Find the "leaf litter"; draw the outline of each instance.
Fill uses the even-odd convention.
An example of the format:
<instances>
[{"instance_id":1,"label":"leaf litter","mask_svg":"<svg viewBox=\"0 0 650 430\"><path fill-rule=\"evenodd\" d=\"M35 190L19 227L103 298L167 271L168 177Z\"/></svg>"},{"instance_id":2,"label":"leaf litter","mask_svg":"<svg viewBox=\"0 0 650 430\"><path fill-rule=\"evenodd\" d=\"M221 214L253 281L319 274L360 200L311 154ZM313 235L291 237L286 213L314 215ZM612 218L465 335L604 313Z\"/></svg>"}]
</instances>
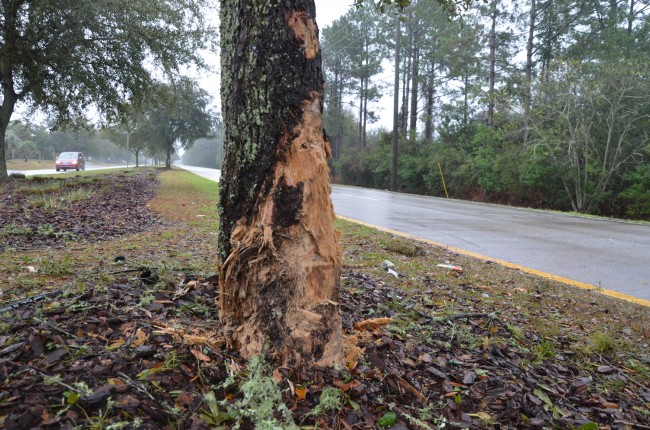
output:
<instances>
[{"instance_id":1,"label":"leaf litter","mask_svg":"<svg viewBox=\"0 0 650 430\"><path fill-rule=\"evenodd\" d=\"M464 259L445 250L418 244L419 254L406 257L381 248L392 237L384 236L377 242L344 227L345 263L341 295L345 339L346 367L276 368L273 372L282 405L274 404L270 418L282 422L285 407L297 427L325 429L424 429L428 428L507 429L533 428L598 429L645 429L650 427L648 310L589 292L569 293L567 288L485 262ZM0 422L4 428L189 428L264 428L255 412L243 413L256 373L233 351L227 349L220 327L215 302L218 297L217 276L173 268L164 277L154 267L131 267L127 251L122 268L104 285L89 279L84 290L63 289L44 294L37 300L15 300L0 313ZM132 224L132 229L152 229L165 223L153 213ZM399 280L387 274L381 262L389 257L401 275ZM447 272L435 265L449 260L464 270ZM429 262L427 269L408 267L415 259ZM37 246L26 241L16 241L11 246ZM364 254L381 254L376 262ZM131 203L145 206L141 198ZM154 186L156 178L145 176ZM95 239L113 239L114 234Z\"/></svg>"}]
</instances>

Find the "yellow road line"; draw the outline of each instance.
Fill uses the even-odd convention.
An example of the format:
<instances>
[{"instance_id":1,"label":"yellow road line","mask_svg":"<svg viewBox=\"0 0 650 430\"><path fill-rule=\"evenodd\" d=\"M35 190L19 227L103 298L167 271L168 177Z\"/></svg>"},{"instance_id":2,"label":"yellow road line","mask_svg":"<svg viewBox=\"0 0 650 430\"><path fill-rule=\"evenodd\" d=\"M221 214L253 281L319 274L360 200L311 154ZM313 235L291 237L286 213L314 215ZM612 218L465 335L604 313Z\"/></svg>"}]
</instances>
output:
<instances>
[{"instance_id":1,"label":"yellow road line","mask_svg":"<svg viewBox=\"0 0 650 430\"><path fill-rule=\"evenodd\" d=\"M457 253L463 255L494 262L500 265L559 282L575 287L583 289L592 290L601 294L630 302L644 306L650 307L650 301L638 298L615 291L603 289L593 285L577 281L545 272L529 268L505 261L496 259L470 251L461 249L423 238L382 227L374 225L348 217L337 215L337 218L358 224L381 231L436 246L444 248Z\"/></svg>"}]
</instances>

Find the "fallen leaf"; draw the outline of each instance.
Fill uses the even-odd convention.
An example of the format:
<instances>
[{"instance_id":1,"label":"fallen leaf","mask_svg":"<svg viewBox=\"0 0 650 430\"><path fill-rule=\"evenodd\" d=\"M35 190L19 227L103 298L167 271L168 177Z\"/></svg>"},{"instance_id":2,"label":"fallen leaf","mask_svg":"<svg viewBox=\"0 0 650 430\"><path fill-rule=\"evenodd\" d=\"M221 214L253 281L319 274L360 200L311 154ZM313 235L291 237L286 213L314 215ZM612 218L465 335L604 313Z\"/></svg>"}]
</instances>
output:
<instances>
[{"instance_id":1,"label":"fallen leaf","mask_svg":"<svg viewBox=\"0 0 650 430\"><path fill-rule=\"evenodd\" d=\"M426 353L423 354L422 354L418 357L418 361L421 362L429 364L433 362L433 360L430 354Z\"/></svg>"},{"instance_id":2,"label":"fallen leaf","mask_svg":"<svg viewBox=\"0 0 650 430\"><path fill-rule=\"evenodd\" d=\"M190 351L198 360L206 362L211 362L211 358L200 351L195 349L191 349Z\"/></svg>"},{"instance_id":3,"label":"fallen leaf","mask_svg":"<svg viewBox=\"0 0 650 430\"><path fill-rule=\"evenodd\" d=\"M354 324L355 328L360 331L373 331L378 329L391 323L393 318L378 318L376 319L370 319L359 322Z\"/></svg>"},{"instance_id":4,"label":"fallen leaf","mask_svg":"<svg viewBox=\"0 0 650 430\"><path fill-rule=\"evenodd\" d=\"M476 412L478 413L472 413L467 415L469 416L478 418L483 421L489 421L493 420L493 417L489 414L485 412Z\"/></svg>"},{"instance_id":5,"label":"fallen leaf","mask_svg":"<svg viewBox=\"0 0 650 430\"><path fill-rule=\"evenodd\" d=\"M350 371L356 368L360 360L363 356L366 348L360 348L358 345L359 339L355 336L344 336L343 348L347 367Z\"/></svg>"},{"instance_id":6,"label":"fallen leaf","mask_svg":"<svg viewBox=\"0 0 650 430\"><path fill-rule=\"evenodd\" d=\"M397 417L397 416L395 412L386 412L377 422L377 424L381 427L388 427L394 425L396 421Z\"/></svg>"},{"instance_id":7,"label":"fallen leaf","mask_svg":"<svg viewBox=\"0 0 650 430\"><path fill-rule=\"evenodd\" d=\"M342 385L340 388L340 390L344 392L357 387L361 385L361 381L360 383L358 380L354 380L350 382Z\"/></svg>"},{"instance_id":8,"label":"fallen leaf","mask_svg":"<svg viewBox=\"0 0 650 430\"><path fill-rule=\"evenodd\" d=\"M135 339L132 343L133 346L141 346L145 344L149 337L142 329L138 328Z\"/></svg>"},{"instance_id":9,"label":"fallen leaf","mask_svg":"<svg viewBox=\"0 0 650 430\"><path fill-rule=\"evenodd\" d=\"M294 393L296 397L297 400L300 401L305 399L307 392L307 388L303 386L298 386L300 387L295 388Z\"/></svg>"},{"instance_id":10,"label":"fallen leaf","mask_svg":"<svg viewBox=\"0 0 650 430\"><path fill-rule=\"evenodd\" d=\"M125 345L126 342L124 338L119 338L111 343L108 349L111 350L119 349L120 348Z\"/></svg>"}]
</instances>

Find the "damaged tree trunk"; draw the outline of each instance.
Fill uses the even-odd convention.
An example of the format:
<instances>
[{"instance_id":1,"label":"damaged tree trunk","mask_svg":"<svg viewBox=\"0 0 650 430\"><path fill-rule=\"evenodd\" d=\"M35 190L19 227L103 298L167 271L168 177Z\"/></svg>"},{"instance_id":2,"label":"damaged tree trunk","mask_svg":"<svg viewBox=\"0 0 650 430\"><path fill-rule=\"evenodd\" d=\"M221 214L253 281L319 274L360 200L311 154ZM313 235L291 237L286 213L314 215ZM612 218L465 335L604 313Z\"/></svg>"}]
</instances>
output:
<instances>
[{"instance_id":1,"label":"damaged tree trunk","mask_svg":"<svg viewBox=\"0 0 650 430\"><path fill-rule=\"evenodd\" d=\"M259 354L267 346L269 355L279 364L296 366L312 364L331 365L342 361L341 320L338 300L341 258L338 234L333 227L334 213L330 198L329 171L327 165L330 149L322 124L323 78L314 0L221 0L221 92L225 131L225 153L220 195L219 259L220 271L220 314L229 344L247 358Z\"/></svg>"}]
</instances>

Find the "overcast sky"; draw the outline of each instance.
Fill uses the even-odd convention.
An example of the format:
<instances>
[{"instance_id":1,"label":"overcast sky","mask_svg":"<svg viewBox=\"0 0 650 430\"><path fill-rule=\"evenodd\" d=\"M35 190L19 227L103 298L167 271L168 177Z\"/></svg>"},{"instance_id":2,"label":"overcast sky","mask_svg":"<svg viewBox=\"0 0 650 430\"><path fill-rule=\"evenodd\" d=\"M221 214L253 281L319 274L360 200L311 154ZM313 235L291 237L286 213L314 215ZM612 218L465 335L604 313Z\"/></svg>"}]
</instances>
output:
<instances>
[{"instance_id":1,"label":"overcast sky","mask_svg":"<svg viewBox=\"0 0 650 430\"><path fill-rule=\"evenodd\" d=\"M353 0L315 0L316 6L316 19L320 29L331 24L336 19L345 13L353 4Z\"/></svg>"},{"instance_id":2,"label":"overcast sky","mask_svg":"<svg viewBox=\"0 0 650 430\"><path fill-rule=\"evenodd\" d=\"M349 8L353 5L354 0L315 0L316 8L316 20L321 32L323 28L330 25L333 21L346 13ZM218 72L219 58L214 54L206 53L206 58L212 66L214 70L208 73L202 73L199 78L200 85L204 89L213 97L213 101L216 109L219 109L220 105L219 88L220 76Z\"/></svg>"}]
</instances>

